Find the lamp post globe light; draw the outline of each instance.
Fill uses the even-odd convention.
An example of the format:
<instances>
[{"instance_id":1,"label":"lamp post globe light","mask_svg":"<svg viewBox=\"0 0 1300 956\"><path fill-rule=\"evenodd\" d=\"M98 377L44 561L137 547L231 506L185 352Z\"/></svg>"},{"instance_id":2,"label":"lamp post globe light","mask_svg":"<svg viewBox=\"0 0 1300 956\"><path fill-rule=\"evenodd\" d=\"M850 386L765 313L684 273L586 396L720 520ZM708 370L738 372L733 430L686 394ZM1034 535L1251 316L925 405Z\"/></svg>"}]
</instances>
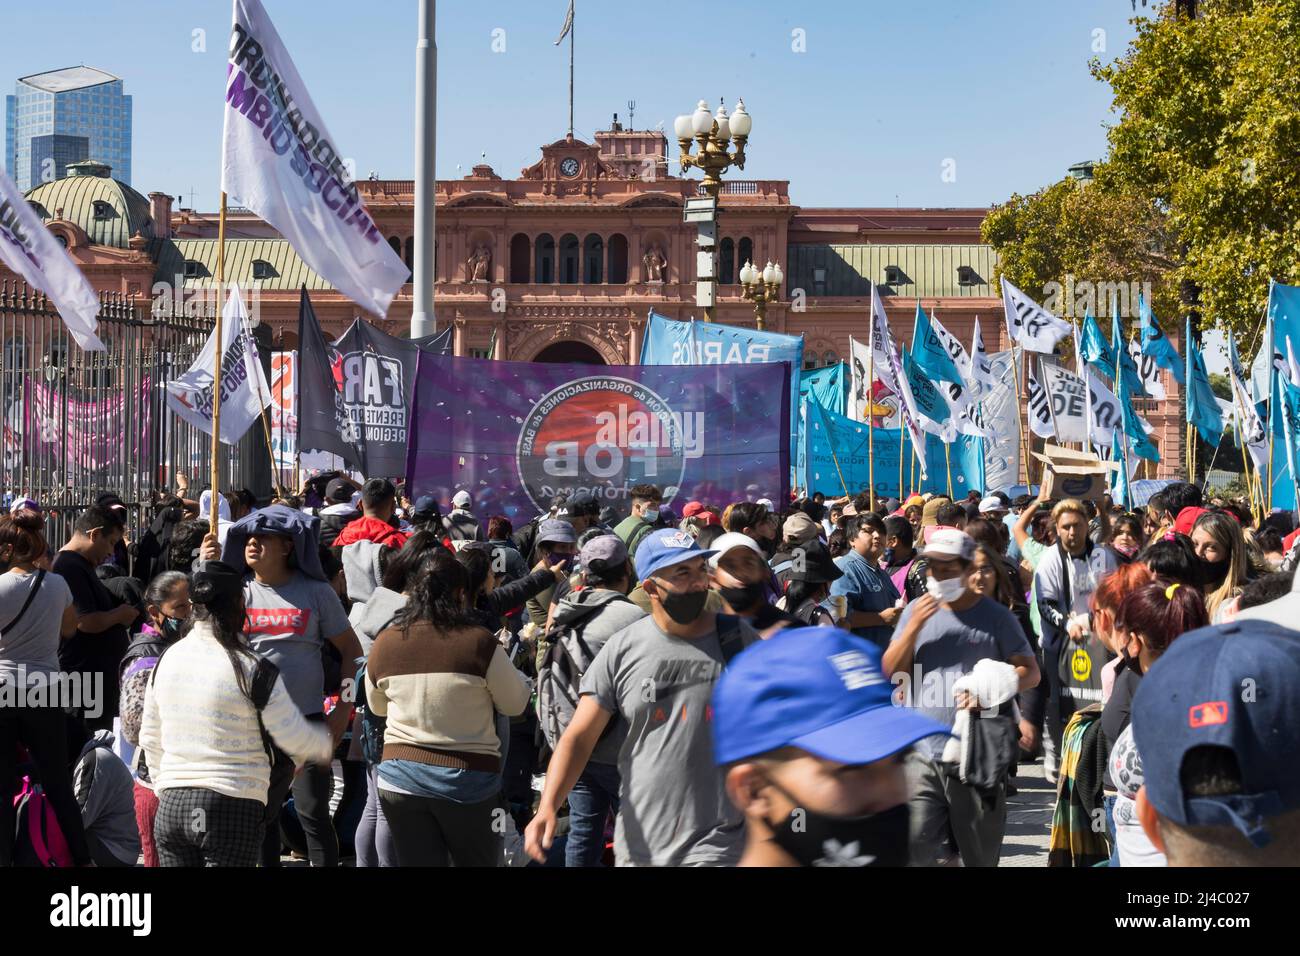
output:
<instances>
[{"instance_id":1,"label":"lamp post globe light","mask_svg":"<svg viewBox=\"0 0 1300 956\"><path fill-rule=\"evenodd\" d=\"M700 266L697 278L697 305L703 308L705 321L714 321L716 286L716 212L722 186L721 174L731 167L744 168L746 143L752 128L752 120L741 99L729 115L722 102L715 113L710 113L706 100L700 100L692 113L679 115L674 122L674 131L680 147L679 163L683 172L692 167L698 168L704 173L701 188L713 203L711 217L706 221L697 218L699 229ZM735 151L729 148L734 139Z\"/></svg>"},{"instance_id":2,"label":"lamp post globe light","mask_svg":"<svg viewBox=\"0 0 1300 956\"><path fill-rule=\"evenodd\" d=\"M745 300L754 302L757 328L762 331L765 327L765 313L767 303L779 300L779 290L784 278L783 272L778 264L769 261L761 271L748 262L741 268L739 276L743 291L742 295Z\"/></svg>"}]
</instances>

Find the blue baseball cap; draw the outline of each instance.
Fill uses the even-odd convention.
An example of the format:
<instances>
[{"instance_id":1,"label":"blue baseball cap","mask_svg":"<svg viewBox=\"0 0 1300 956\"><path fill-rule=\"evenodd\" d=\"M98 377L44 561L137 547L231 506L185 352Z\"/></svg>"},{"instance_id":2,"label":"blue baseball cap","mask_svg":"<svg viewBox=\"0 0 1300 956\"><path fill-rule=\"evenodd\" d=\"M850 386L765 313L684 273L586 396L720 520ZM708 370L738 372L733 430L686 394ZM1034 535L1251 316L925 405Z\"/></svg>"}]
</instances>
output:
<instances>
[{"instance_id":1,"label":"blue baseball cap","mask_svg":"<svg viewBox=\"0 0 1300 956\"><path fill-rule=\"evenodd\" d=\"M855 766L886 758L928 736L951 733L949 728L909 707L897 706L892 702L892 685L880 670L881 651L867 641L837 628L824 626L787 629L753 645L736 656L717 683L712 696L715 762L723 765L793 745L819 757Z\"/></svg>"},{"instance_id":2,"label":"blue baseball cap","mask_svg":"<svg viewBox=\"0 0 1300 956\"><path fill-rule=\"evenodd\" d=\"M658 529L647 535L637 548L634 561L638 578L644 580L663 568L695 558L708 558L717 552L700 548L694 536L678 529Z\"/></svg>"},{"instance_id":3,"label":"blue baseball cap","mask_svg":"<svg viewBox=\"0 0 1300 956\"><path fill-rule=\"evenodd\" d=\"M1161 816L1181 826L1233 826L1259 848L1269 843L1268 819L1300 807L1300 694L1300 632L1264 620L1241 620L1228 624L1198 629L1178 637L1142 678L1132 705L1132 733L1141 757L1147 797ZM1225 747L1235 755L1241 778L1241 792L1217 796L1190 796L1183 791L1181 776L1186 754L1197 746Z\"/></svg>"}]
</instances>

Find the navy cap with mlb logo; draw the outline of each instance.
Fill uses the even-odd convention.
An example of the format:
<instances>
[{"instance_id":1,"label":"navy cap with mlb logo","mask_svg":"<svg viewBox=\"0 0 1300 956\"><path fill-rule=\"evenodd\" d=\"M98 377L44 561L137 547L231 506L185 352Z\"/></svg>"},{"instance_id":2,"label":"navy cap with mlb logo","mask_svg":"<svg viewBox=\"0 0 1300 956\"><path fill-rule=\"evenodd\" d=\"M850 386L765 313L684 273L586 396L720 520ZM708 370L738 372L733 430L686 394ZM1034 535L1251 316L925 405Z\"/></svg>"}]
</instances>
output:
<instances>
[{"instance_id":1,"label":"navy cap with mlb logo","mask_svg":"<svg viewBox=\"0 0 1300 956\"><path fill-rule=\"evenodd\" d=\"M950 733L950 729L913 709L892 703L893 685L880 669L881 651L865 640L835 627L788 628L738 654L716 684L712 698L715 763L723 765L792 745L822 758L856 766L884 759L931 735Z\"/></svg>"},{"instance_id":2,"label":"navy cap with mlb logo","mask_svg":"<svg viewBox=\"0 0 1300 956\"><path fill-rule=\"evenodd\" d=\"M1300 642L1300 632L1264 620L1240 620L1233 623L1199 629L1178 637L1141 680L1132 705L1132 731L1142 763L1147 799L1163 817L1181 826L1233 826L1260 848L1270 841L1268 819L1300 807ZM1224 747L1234 753L1241 777L1240 793L1195 797L1184 792L1181 773L1187 753L1198 746Z\"/></svg>"}]
</instances>

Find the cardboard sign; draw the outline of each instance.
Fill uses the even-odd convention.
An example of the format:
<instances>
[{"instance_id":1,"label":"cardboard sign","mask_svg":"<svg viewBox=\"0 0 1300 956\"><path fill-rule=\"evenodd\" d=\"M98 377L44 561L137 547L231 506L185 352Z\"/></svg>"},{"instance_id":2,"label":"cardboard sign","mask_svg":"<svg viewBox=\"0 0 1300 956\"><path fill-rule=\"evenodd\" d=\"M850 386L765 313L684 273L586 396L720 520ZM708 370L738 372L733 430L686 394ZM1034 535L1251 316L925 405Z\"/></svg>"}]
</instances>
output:
<instances>
[{"instance_id":1,"label":"cardboard sign","mask_svg":"<svg viewBox=\"0 0 1300 956\"><path fill-rule=\"evenodd\" d=\"M1043 453L1034 453L1034 457L1046 465L1043 481L1047 497L1058 500L1068 498L1100 501L1107 492L1110 473L1118 468L1118 464L1103 460L1092 454L1045 443Z\"/></svg>"}]
</instances>

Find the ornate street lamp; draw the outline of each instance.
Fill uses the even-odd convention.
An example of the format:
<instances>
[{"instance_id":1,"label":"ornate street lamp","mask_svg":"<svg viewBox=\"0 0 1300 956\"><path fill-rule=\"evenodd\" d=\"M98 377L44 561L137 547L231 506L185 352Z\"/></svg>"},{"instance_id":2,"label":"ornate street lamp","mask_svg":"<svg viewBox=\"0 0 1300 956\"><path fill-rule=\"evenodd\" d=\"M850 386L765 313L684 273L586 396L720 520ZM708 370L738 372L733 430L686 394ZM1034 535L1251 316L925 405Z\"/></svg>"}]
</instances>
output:
<instances>
[{"instance_id":1,"label":"ornate street lamp","mask_svg":"<svg viewBox=\"0 0 1300 956\"><path fill-rule=\"evenodd\" d=\"M761 330L765 329L765 312L767 303L779 300L779 289L783 282L783 273L779 265L769 261L764 269L760 271L747 261L740 271L739 279L742 286L744 299L755 303L755 313L757 321L757 328Z\"/></svg>"},{"instance_id":2,"label":"ornate street lamp","mask_svg":"<svg viewBox=\"0 0 1300 956\"><path fill-rule=\"evenodd\" d=\"M733 165L738 169L744 169L746 143L752 128L752 117L746 112L742 98L729 116L724 105L720 105L715 115L710 113L707 103L700 99L694 112L676 117L674 128L680 149L679 162L683 170L693 167L701 169L704 174L703 185L705 192L716 200L720 194L722 183L720 175ZM734 138L735 152L728 152L728 145ZM692 139L698 144L698 150L692 155Z\"/></svg>"},{"instance_id":3,"label":"ornate street lamp","mask_svg":"<svg viewBox=\"0 0 1300 956\"><path fill-rule=\"evenodd\" d=\"M686 221L695 222L699 229L698 245L700 250L696 302L703 310L706 323L714 321L717 273L716 244L717 240L716 213L722 186L721 174L731 167L744 168L746 143L752 128L752 119L745 109L742 98L737 104L733 113L729 115L721 102L715 114L711 114L705 101L700 99L694 112L676 117L674 129L680 148L679 162L683 171L693 166L702 170L704 176L701 186L709 200L687 200ZM698 144L698 150L692 156L692 142ZM729 145L734 138L735 150L730 152ZM702 204L707 208L691 208Z\"/></svg>"}]
</instances>

